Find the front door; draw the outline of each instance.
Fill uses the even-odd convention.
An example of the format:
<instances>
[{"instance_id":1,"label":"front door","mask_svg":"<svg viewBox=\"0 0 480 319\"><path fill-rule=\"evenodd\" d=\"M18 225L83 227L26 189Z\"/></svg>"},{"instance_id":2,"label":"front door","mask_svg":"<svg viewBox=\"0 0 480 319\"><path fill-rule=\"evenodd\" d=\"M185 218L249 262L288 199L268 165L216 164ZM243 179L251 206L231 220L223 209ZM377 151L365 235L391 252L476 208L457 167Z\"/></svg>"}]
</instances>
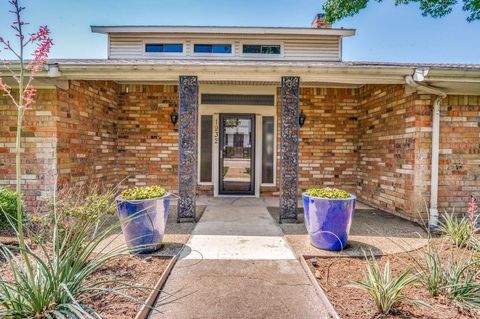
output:
<instances>
[{"instance_id":1,"label":"front door","mask_svg":"<svg viewBox=\"0 0 480 319\"><path fill-rule=\"evenodd\" d=\"M219 194L224 195L255 195L254 175L255 163L255 114L220 114L220 119L219 176Z\"/></svg>"}]
</instances>

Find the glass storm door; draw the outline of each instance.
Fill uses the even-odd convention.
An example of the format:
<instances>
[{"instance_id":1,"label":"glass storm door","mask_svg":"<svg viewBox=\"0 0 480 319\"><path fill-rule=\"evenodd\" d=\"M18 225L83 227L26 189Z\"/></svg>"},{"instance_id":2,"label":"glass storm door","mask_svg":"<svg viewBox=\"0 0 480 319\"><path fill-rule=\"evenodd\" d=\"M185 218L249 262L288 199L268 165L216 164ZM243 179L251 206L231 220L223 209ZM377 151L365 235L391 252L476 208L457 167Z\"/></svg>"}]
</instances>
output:
<instances>
[{"instance_id":1,"label":"glass storm door","mask_svg":"<svg viewBox=\"0 0 480 319\"><path fill-rule=\"evenodd\" d=\"M255 195L254 175L255 139L255 114L220 114L220 130L219 179L219 194L227 195Z\"/></svg>"}]
</instances>

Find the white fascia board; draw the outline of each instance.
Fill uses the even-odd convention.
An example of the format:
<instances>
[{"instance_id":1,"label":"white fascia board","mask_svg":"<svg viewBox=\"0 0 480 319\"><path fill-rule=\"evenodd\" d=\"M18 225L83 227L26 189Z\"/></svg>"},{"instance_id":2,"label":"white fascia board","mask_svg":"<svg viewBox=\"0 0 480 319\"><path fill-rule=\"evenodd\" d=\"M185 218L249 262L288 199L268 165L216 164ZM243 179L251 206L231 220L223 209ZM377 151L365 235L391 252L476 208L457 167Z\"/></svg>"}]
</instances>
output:
<instances>
[{"instance_id":1,"label":"white fascia board","mask_svg":"<svg viewBox=\"0 0 480 319\"><path fill-rule=\"evenodd\" d=\"M275 27L227 27L191 26L91 26L91 31L95 33L101 33L105 34L114 33L169 33L204 34L243 34L266 35L318 35L347 36L351 36L355 35L356 31L355 29L339 29L335 28L329 29L299 28Z\"/></svg>"},{"instance_id":2,"label":"white fascia board","mask_svg":"<svg viewBox=\"0 0 480 319\"><path fill-rule=\"evenodd\" d=\"M192 65L161 66L131 65L126 66L102 65L91 66L81 65L61 65L63 78L76 79L130 81L177 81L179 75L188 74L198 76L201 81L253 81L278 82L283 75L291 75L300 76L303 82L323 82L360 84L375 83L398 84L404 83L404 76L412 73L411 69L392 70L380 69L367 70L363 69L315 67L296 67L286 66L282 67L262 66L251 67L245 66L234 67L230 65L218 66Z\"/></svg>"},{"instance_id":3,"label":"white fascia board","mask_svg":"<svg viewBox=\"0 0 480 319\"><path fill-rule=\"evenodd\" d=\"M199 76L200 81L251 81L278 82L282 75L300 76L303 82L320 82L354 84L405 84L404 76L413 74L415 67L402 66L398 67L360 66L339 66L311 65L307 66L262 64L252 65L210 65L190 63L174 64L122 64L104 63L92 64L60 62L59 67L62 75L56 79L93 80L136 81L178 81L178 76L186 74ZM444 69L431 69L424 82L449 83L480 83L480 70ZM5 70L0 70L0 76L8 77L10 74ZM48 73L44 71L39 73L36 77L48 77Z\"/></svg>"}]
</instances>

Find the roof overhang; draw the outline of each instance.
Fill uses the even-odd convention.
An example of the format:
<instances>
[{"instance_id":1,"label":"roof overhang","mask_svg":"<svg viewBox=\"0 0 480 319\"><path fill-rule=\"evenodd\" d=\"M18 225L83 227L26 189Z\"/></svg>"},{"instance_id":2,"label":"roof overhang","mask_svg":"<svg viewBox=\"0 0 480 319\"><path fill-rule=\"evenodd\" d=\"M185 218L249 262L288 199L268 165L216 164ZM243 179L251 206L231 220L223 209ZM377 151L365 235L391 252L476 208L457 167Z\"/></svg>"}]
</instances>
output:
<instances>
[{"instance_id":1,"label":"roof overhang","mask_svg":"<svg viewBox=\"0 0 480 319\"><path fill-rule=\"evenodd\" d=\"M321 29L309 28L298 28L276 27L248 27L226 26L217 27L211 26L91 26L91 31L95 33L109 34L114 33L144 33L193 34L231 34L254 35L321 35L344 36L351 36L355 35L356 29L330 28Z\"/></svg>"},{"instance_id":2,"label":"roof overhang","mask_svg":"<svg viewBox=\"0 0 480 319\"><path fill-rule=\"evenodd\" d=\"M278 84L282 76L299 76L303 86L335 86L356 87L367 84L405 84L405 76L414 74L419 65L386 64L351 62L309 62L263 61L161 60L50 60L45 71L38 73L38 78L62 80L108 80L120 82L153 83L177 83L180 75L189 75L198 76L200 83L269 83ZM480 95L480 64L468 67L452 67L430 66L429 71L424 83L446 90L450 94L471 94ZM0 76L9 76L8 72L1 70Z\"/></svg>"}]
</instances>

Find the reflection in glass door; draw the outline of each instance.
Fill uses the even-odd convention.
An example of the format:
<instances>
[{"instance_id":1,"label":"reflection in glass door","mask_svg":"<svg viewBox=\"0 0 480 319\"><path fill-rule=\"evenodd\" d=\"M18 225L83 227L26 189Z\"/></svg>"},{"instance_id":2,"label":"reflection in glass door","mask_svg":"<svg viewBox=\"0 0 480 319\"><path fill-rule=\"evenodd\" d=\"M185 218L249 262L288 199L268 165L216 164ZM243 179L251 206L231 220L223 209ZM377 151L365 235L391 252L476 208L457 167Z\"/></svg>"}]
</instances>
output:
<instances>
[{"instance_id":1,"label":"reflection in glass door","mask_svg":"<svg viewBox=\"0 0 480 319\"><path fill-rule=\"evenodd\" d=\"M254 167L255 149L254 145L255 137L255 114L220 114L220 146L219 175L220 179L219 184L219 194L242 195L255 195L254 180Z\"/></svg>"}]
</instances>

